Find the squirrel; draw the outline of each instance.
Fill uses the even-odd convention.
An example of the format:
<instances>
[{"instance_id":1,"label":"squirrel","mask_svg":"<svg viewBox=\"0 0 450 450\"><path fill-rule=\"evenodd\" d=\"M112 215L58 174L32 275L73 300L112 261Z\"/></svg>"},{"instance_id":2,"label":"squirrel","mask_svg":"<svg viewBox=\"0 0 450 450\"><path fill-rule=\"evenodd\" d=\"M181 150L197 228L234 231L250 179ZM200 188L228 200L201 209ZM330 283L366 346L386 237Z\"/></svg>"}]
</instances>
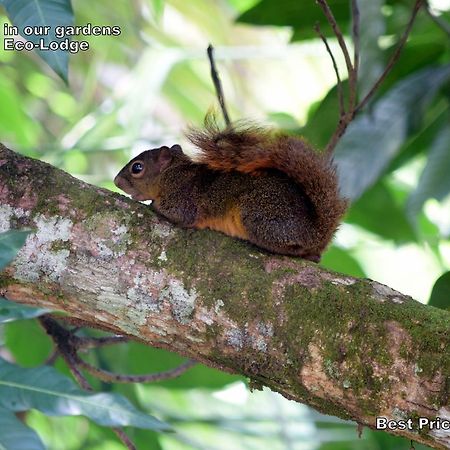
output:
<instances>
[{"instance_id":1,"label":"squirrel","mask_svg":"<svg viewBox=\"0 0 450 450\"><path fill-rule=\"evenodd\" d=\"M221 131L214 121L206 119L204 129L192 130L187 134L188 140L200 150L200 155L192 158L185 155L178 144L145 151L130 161L114 179L114 184L137 201L152 200L152 208L175 224L184 227L200 229L209 228L250 242L259 247L274 253L297 256L316 262L320 261L321 254L329 243L346 209L347 202L339 196L337 175L332 161L327 157L315 151L304 139L278 133L250 125L230 125Z\"/></svg>"}]
</instances>

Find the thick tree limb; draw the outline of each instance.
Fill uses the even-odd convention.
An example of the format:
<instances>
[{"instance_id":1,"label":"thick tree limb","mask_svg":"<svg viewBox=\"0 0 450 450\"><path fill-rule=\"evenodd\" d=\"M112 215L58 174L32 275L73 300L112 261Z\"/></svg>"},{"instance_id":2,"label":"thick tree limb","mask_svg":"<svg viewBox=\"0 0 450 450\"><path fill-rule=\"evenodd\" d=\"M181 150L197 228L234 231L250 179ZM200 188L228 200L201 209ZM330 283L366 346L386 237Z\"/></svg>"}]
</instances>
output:
<instances>
[{"instance_id":1,"label":"thick tree limb","mask_svg":"<svg viewBox=\"0 0 450 450\"><path fill-rule=\"evenodd\" d=\"M265 385L291 399L308 404L325 413L351 419L373 428L377 415L397 420L411 418L415 428L417 417L450 419L450 408L448 403L450 366L449 344L450 313L423 305L404 295L371 280L360 280L327 271L313 264L290 258L265 254L247 244L213 232L179 230L155 216L148 207L105 190L88 185L44 163L22 157L0 146L0 230L29 226L35 229L16 259L0 276L0 295L11 300L59 309L74 317L120 334L126 334L148 344L171 350L211 366L250 377L256 385ZM450 448L450 430L423 430L419 433L406 429L392 432L440 449Z\"/></svg>"}]
</instances>

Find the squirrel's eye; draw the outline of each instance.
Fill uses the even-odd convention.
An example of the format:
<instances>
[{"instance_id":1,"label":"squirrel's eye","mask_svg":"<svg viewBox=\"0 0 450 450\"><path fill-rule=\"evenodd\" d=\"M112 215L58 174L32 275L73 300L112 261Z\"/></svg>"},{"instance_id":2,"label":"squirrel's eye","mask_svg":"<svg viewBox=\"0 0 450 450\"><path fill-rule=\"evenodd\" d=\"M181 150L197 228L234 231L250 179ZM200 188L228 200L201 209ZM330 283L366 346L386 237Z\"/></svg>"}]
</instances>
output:
<instances>
[{"instance_id":1,"label":"squirrel's eye","mask_svg":"<svg viewBox=\"0 0 450 450\"><path fill-rule=\"evenodd\" d=\"M139 162L136 162L132 165L131 170L132 174L138 174L142 172L144 168L144 164L142 162L138 161Z\"/></svg>"}]
</instances>

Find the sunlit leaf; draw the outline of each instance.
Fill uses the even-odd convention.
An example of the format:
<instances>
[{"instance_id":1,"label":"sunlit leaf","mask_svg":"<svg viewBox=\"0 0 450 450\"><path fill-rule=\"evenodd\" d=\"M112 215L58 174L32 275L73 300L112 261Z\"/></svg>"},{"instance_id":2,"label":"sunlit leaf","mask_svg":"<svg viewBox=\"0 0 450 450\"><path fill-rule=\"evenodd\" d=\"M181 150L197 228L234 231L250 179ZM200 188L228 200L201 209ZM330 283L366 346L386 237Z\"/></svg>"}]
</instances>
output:
<instances>
[{"instance_id":1,"label":"sunlit leaf","mask_svg":"<svg viewBox=\"0 0 450 450\"><path fill-rule=\"evenodd\" d=\"M73 24L73 13L70 0L3 0L3 4L13 25L18 27L20 34L28 40L36 44L42 39L47 47L50 41L60 41L63 39L57 39L55 33L55 26L67 26ZM47 50L40 50L38 53L47 63L66 83L68 79L68 59L69 55L67 51L57 50L53 51ZM24 28L28 26L34 27L45 26L51 27L47 35L34 33L30 35L23 34Z\"/></svg>"},{"instance_id":2,"label":"sunlit leaf","mask_svg":"<svg viewBox=\"0 0 450 450\"><path fill-rule=\"evenodd\" d=\"M450 271L443 274L435 283L433 287L432 292L428 304L435 307L443 309L450 309Z\"/></svg>"},{"instance_id":3,"label":"sunlit leaf","mask_svg":"<svg viewBox=\"0 0 450 450\"><path fill-rule=\"evenodd\" d=\"M168 425L151 416L139 411L125 398L116 394L99 393L95 394L85 392L80 389L68 378L60 374L54 369L47 366L30 369L11 364L0 358L0 406L13 411L25 411L31 409L36 409L48 415L85 415L100 425L111 426L131 426L162 431L171 429Z\"/></svg>"},{"instance_id":4,"label":"sunlit leaf","mask_svg":"<svg viewBox=\"0 0 450 450\"><path fill-rule=\"evenodd\" d=\"M413 220L420 210L425 201L429 198L434 198L440 201L450 194L450 125L447 125L440 130L434 141L428 154L427 163L424 170L421 174L417 188L413 191L408 201L408 213Z\"/></svg>"},{"instance_id":5,"label":"sunlit leaf","mask_svg":"<svg viewBox=\"0 0 450 450\"><path fill-rule=\"evenodd\" d=\"M45 448L40 438L33 430L26 426L10 411L4 408L0 407L0 450L44 450Z\"/></svg>"}]
</instances>

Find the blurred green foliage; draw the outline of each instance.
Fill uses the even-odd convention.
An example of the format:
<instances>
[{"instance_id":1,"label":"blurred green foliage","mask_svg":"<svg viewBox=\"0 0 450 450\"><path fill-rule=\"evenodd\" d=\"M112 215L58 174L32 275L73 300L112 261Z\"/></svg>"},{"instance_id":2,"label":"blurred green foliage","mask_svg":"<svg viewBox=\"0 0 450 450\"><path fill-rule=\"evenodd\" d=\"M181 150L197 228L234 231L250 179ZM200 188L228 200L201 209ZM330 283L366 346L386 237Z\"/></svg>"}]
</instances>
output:
<instances>
[{"instance_id":1,"label":"blurred green foliage","mask_svg":"<svg viewBox=\"0 0 450 450\"><path fill-rule=\"evenodd\" d=\"M113 189L112 178L121 166L142 149L185 141L182 133L188 124L200 124L206 111L216 103L205 55L206 44L213 42L229 108L232 118L254 118L306 136L316 147L324 147L338 120L338 106L332 64L312 28L318 20L335 53L344 79L343 64L331 31L314 1L280 0L138 0L131 2L73 2L73 18L67 1L58 0L59 16L45 10L35 23L84 24L121 26L121 36L77 36L89 42L90 50L73 55L46 54L46 61L64 78L68 78L67 85L35 53L6 51L0 46L0 142L29 156L40 158L92 183ZM442 9L443 1L430 2L434 17L421 10L400 59L364 112L354 121L335 152L344 193L354 201L345 222L322 262L322 266L355 276L376 278L426 301L436 280L430 302L440 308L449 308L448 273L450 266L450 183L450 107L450 12ZM353 425L322 416L267 391L247 396L241 383L238 392L228 390L220 400L211 394L241 379L200 365L177 379L150 386L108 386L90 379L97 390L123 393L139 407L172 424L178 432L169 436L138 429L127 430L139 449L211 449L248 448L344 450L372 450L409 449L409 442L380 432L367 431L358 440ZM409 0L359 0L361 15L361 62L360 95L364 94L383 69L407 23L413 2ZM50 418L34 410L26 415L26 423L36 430L48 449L98 450L122 448L111 431L79 417ZM144 373L172 368L183 360L175 354L133 343L91 352L87 360L105 369L125 373ZM0 344L17 363L31 368L43 363L51 351L49 339L33 321L15 321L2 327ZM343 33L349 35L351 23L348 0L329 0ZM24 2L0 1L0 30L8 20L21 20L14 11ZM0 412L0 428L19 427L16 419ZM419 258L405 260L398 256L411 247ZM374 264L374 254L382 251L383 264ZM56 369L68 375L67 368L58 359ZM407 275L409 270L421 273L420 278ZM23 442L34 438L23 431ZM23 319L25 312L8 312ZM44 7L48 2L39 0L35 3ZM389 263L397 268L389 272Z\"/></svg>"}]
</instances>

